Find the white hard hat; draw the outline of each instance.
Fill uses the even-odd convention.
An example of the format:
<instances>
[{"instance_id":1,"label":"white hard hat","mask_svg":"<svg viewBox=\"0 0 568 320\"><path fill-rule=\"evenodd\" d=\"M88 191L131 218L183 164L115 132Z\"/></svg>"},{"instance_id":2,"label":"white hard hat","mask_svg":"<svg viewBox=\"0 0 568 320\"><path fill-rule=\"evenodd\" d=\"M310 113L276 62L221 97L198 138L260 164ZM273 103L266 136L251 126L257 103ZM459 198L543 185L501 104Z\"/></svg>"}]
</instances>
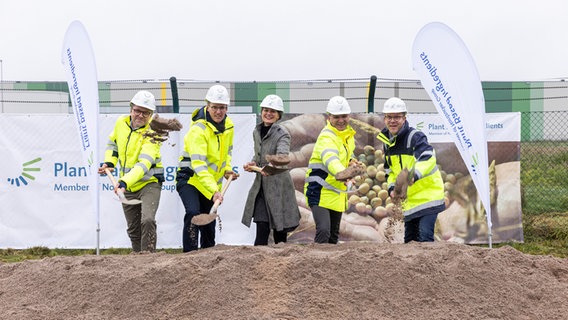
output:
<instances>
[{"instance_id":1,"label":"white hard hat","mask_svg":"<svg viewBox=\"0 0 568 320\"><path fill-rule=\"evenodd\" d=\"M383 111L381 112L386 113L406 113L407 111L406 105L404 101L399 98L395 97L392 97L387 100L384 104Z\"/></svg>"},{"instance_id":2,"label":"white hard hat","mask_svg":"<svg viewBox=\"0 0 568 320\"><path fill-rule=\"evenodd\" d=\"M260 105L260 107L268 108L271 109L282 112L284 111L283 104L283 100L278 96L274 94L270 94L263 99Z\"/></svg>"},{"instance_id":3,"label":"white hard hat","mask_svg":"<svg viewBox=\"0 0 568 320\"><path fill-rule=\"evenodd\" d=\"M230 101L229 93L225 87L221 85L212 85L214 86L210 87L206 95L205 100L206 100L211 103L217 103L227 105L229 105Z\"/></svg>"},{"instance_id":4,"label":"white hard hat","mask_svg":"<svg viewBox=\"0 0 568 320\"><path fill-rule=\"evenodd\" d=\"M154 111L156 110L155 102L155 98L153 94L148 91L143 90L136 93L130 102L135 105Z\"/></svg>"},{"instance_id":5,"label":"white hard hat","mask_svg":"<svg viewBox=\"0 0 568 320\"><path fill-rule=\"evenodd\" d=\"M351 109L347 101L344 97L340 96L334 96L329 100L326 111L331 114L334 115L338 115L349 114L351 113Z\"/></svg>"}]
</instances>

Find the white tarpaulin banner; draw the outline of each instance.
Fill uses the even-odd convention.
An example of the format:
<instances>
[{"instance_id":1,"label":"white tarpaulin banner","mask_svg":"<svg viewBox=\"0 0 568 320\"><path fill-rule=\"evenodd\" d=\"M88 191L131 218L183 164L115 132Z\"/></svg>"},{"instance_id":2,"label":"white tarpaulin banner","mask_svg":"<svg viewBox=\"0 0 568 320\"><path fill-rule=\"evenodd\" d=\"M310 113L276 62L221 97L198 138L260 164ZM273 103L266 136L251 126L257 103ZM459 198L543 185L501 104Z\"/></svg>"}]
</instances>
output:
<instances>
[{"instance_id":1,"label":"white tarpaulin banner","mask_svg":"<svg viewBox=\"0 0 568 320\"><path fill-rule=\"evenodd\" d=\"M518 112L510 112L506 113L492 113L487 115L486 120L485 129L488 142L520 142L521 138L520 134L521 130L521 114ZM407 118L409 125L423 132L427 135L429 143L442 143L453 142L451 137L452 133L448 128L448 126L441 114L408 114Z\"/></svg>"},{"instance_id":2,"label":"white tarpaulin banner","mask_svg":"<svg viewBox=\"0 0 568 320\"><path fill-rule=\"evenodd\" d=\"M44 246L52 248L94 248L96 232L92 217L88 214L91 210L90 191L81 152L77 147L80 138L76 133L74 114L43 115L0 114L0 151L3 155L0 160L0 248L27 248L35 246ZM253 153L252 131L256 122L256 115L230 115L235 123L233 166L241 175L239 179L232 183L219 210L222 220L223 230L217 233L218 243L237 245L254 243L254 223L250 230L240 223L247 194L256 174L242 171L242 165L251 160ZM163 114L162 117L176 117L185 125L181 132L172 132L169 138L162 146L162 157L165 170L165 180L157 216L159 248L180 248L184 209L175 188L175 174L179 154L182 148L182 139L188 129L190 115ZM101 177L99 186L101 210L101 248L131 247L126 232L126 225L120 202L116 199L109 180ZM520 113L497 113L487 115L486 130L493 143L497 143L497 148L502 149L500 143L520 142ZM453 144L450 132L441 126L445 124L439 114L410 114L408 118L410 125L424 131L432 143L439 143L438 148L445 144ZM100 136L100 152L104 147L118 115L99 115ZM450 153L437 149L442 154L452 157L449 161L440 155L438 161L457 162ZM516 190L513 199L520 204L520 190ZM520 207L513 216L520 215ZM21 178L27 180L25 184L21 182ZM33 179L28 178L23 174L30 175Z\"/></svg>"},{"instance_id":3,"label":"white tarpaulin banner","mask_svg":"<svg viewBox=\"0 0 568 320\"><path fill-rule=\"evenodd\" d=\"M422 85L428 93L432 101L443 118L458 150L468 169L475 185L486 213L489 230L491 230L491 216L490 195L485 112L485 102L480 80L475 63L466 46L461 39L451 28L442 23L434 22L426 25L418 33L414 41L412 51L412 62L413 68L419 76ZM489 243L491 246L491 232L489 232Z\"/></svg>"},{"instance_id":4,"label":"white tarpaulin banner","mask_svg":"<svg viewBox=\"0 0 568 320\"><path fill-rule=\"evenodd\" d=\"M96 187L98 183L98 176L97 172L99 155L98 144L98 120L99 110L98 87L96 65L93 51L89 37L85 28L79 21L73 21L69 26L65 35L61 59L65 71L77 127L80 138L80 144L82 152L83 164L86 168L91 197L93 214L96 218L97 226L100 222L99 209L99 191Z\"/></svg>"},{"instance_id":5,"label":"white tarpaulin banner","mask_svg":"<svg viewBox=\"0 0 568 320\"><path fill-rule=\"evenodd\" d=\"M0 248L27 248L35 246L44 246L52 248L95 248L96 230L91 214L93 207L90 197L92 193L81 151L77 148L79 144L74 115L38 115L0 114L0 150L4 156L0 158L1 171L0 193ZM235 133L232 165L241 175L239 179L233 182L227 192L224 203L219 208L223 228L221 232L217 231L217 242L228 244L250 244L254 242L255 227L247 228L240 223L246 197L256 174L242 171L242 166L252 158L253 150L252 131L256 123L256 115L230 115L235 124ZM181 132L172 132L161 148L166 180L163 185L161 200L157 214L158 248L181 248L184 208L175 189L175 175L179 155L183 147L183 137L189 128L190 115L162 114L163 117L178 118L184 126ZM121 205L112 191L112 185L108 179L102 177L99 181L100 201L100 230L101 248L119 247L130 248L130 242L126 233L126 224ZM118 115L99 115L99 151L102 156L107 141ZM9 183L20 179L21 175L29 173L33 174L33 179L26 179L28 183Z\"/></svg>"}]
</instances>

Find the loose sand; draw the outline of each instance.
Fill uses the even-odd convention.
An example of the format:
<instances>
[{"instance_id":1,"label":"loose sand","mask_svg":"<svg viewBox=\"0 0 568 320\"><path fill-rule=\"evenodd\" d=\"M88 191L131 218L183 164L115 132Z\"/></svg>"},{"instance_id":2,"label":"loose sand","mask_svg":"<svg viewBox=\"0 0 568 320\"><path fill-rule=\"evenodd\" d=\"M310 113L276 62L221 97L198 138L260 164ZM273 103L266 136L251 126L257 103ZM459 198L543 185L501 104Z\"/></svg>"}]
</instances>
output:
<instances>
[{"instance_id":1,"label":"loose sand","mask_svg":"<svg viewBox=\"0 0 568 320\"><path fill-rule=\"evenodd\" d=\"M509 247L490 249L450 243L408 244L385 244L350 242L337 245L314 245L282 244L264 247L218 245L213 248L185 254L146 254L58 257L0 265L0 319L566 319L568 312L568 259L527 255Z\"/></svg>"}]
</instances>

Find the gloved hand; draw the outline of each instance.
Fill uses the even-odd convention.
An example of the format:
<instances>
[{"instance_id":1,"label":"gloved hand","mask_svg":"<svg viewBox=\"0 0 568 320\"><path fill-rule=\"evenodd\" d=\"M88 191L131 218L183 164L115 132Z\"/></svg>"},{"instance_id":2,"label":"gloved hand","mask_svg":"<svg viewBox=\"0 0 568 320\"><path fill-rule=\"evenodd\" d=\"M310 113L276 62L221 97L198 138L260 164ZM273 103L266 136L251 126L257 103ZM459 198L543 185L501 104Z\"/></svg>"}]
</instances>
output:
<instances>
[{"instance_id":1,"label":"gloved hand","mask_svg":"<svg viewBox=\"0 0 568 320\"><path fill-rule=\"evenodd\" d=\"M414 181L414 169L409 170L408 168L404 168L398 175L396 179L395 186L393 191L392 198L401 199L406 199L408 186L412 185Z\"/></svg>"},{"instance_id":2,"label":"gloved hand","mask_svg":"<svg viewBox=\"0 0 568 320\"><path fill-rule=\"evenodd\" d=\"M353 161L352 165L350 165L345 169L344 170L339 172L335 175L335 179L339 181L344 181L350 179L354 177L362 174L366 172L366 170L365 166L361 163L354 163Z\"/></svg>"},{"instance_id":3,"label":"gloved hand","mask_svg":"<svg viewBox=\"0 0 568 320\"><path fill-rule=\"evenodd\" d=\"M126 189L127 185L124 181L119 181L118 184L118 188Z\"/></svg>"}]
</instances>

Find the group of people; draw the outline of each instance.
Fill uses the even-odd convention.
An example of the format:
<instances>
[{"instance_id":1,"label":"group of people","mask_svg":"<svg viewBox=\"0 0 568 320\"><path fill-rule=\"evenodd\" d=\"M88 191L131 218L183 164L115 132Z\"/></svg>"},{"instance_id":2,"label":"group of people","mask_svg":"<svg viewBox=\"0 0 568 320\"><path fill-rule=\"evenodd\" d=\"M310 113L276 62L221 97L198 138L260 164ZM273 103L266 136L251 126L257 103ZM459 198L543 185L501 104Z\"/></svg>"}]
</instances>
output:
<instances>
[{"instance_id":1,"label":"group of people","mask_svg":"<svg viewBox=\"0 0 568 320\"><path fill-rule=\"evenodd\" d=\"M183 148L176 177L176 189L185 209L182 238L184 252L215 246L216 221L203 225L192 224L192 218L204 212L209 212L216 202L223 203L223 179L234 180L240 176L232 170L231 162L233 149L234 124L227 115L230 99L229 91L222 85L213 85L205 96L206 105L192 112L190 127L184 138ZM156 109L154 96L149 91L139 91L130 101L130 114L119 117L109 137L104 162L99 169L99 175L114 171L118 166L120 172L114 186L114 192L130 200L137 199L142 203L134 205L122 203L133 252L153 252L156 248L156 216L164 177L160 151L161 143L147 138L145 134L150 128L152 116ZM404 206L405 241L434 241L434 225L438 214L445 209L443 180L436 164L435 154L424 133L409 126L406 116L407 112L405 103L399 97L386 100L383 110L385 127L377 137L383 144L385 159L384 165L391 198L396 196L395 184L398 174L404 169L413 168ZM280 123L284 112L284 103L278 95L270 94L263 99L260 105L260 120L253 130L254 157L242 167L245 171L257 173L249 192L241 222L249 228L254 220L256 227L255 245L267 245L272 232L274 243L287 242L288 233L297 228L300 222L300 214L296 199L294 185L289 172L272 174L252 169L269 165L266 155L289 155L291 135ZM350 124L351 107L345 97L335 96L326 104L327 120L314 145L305 179L304 193L316 225L315 242L336 244L339 240L341 219L348 206L347 191L353 180L338 179L338 174L343 173L351 166L361 166L355 155L355 131Z\"/></svg>"}]
</instances>

